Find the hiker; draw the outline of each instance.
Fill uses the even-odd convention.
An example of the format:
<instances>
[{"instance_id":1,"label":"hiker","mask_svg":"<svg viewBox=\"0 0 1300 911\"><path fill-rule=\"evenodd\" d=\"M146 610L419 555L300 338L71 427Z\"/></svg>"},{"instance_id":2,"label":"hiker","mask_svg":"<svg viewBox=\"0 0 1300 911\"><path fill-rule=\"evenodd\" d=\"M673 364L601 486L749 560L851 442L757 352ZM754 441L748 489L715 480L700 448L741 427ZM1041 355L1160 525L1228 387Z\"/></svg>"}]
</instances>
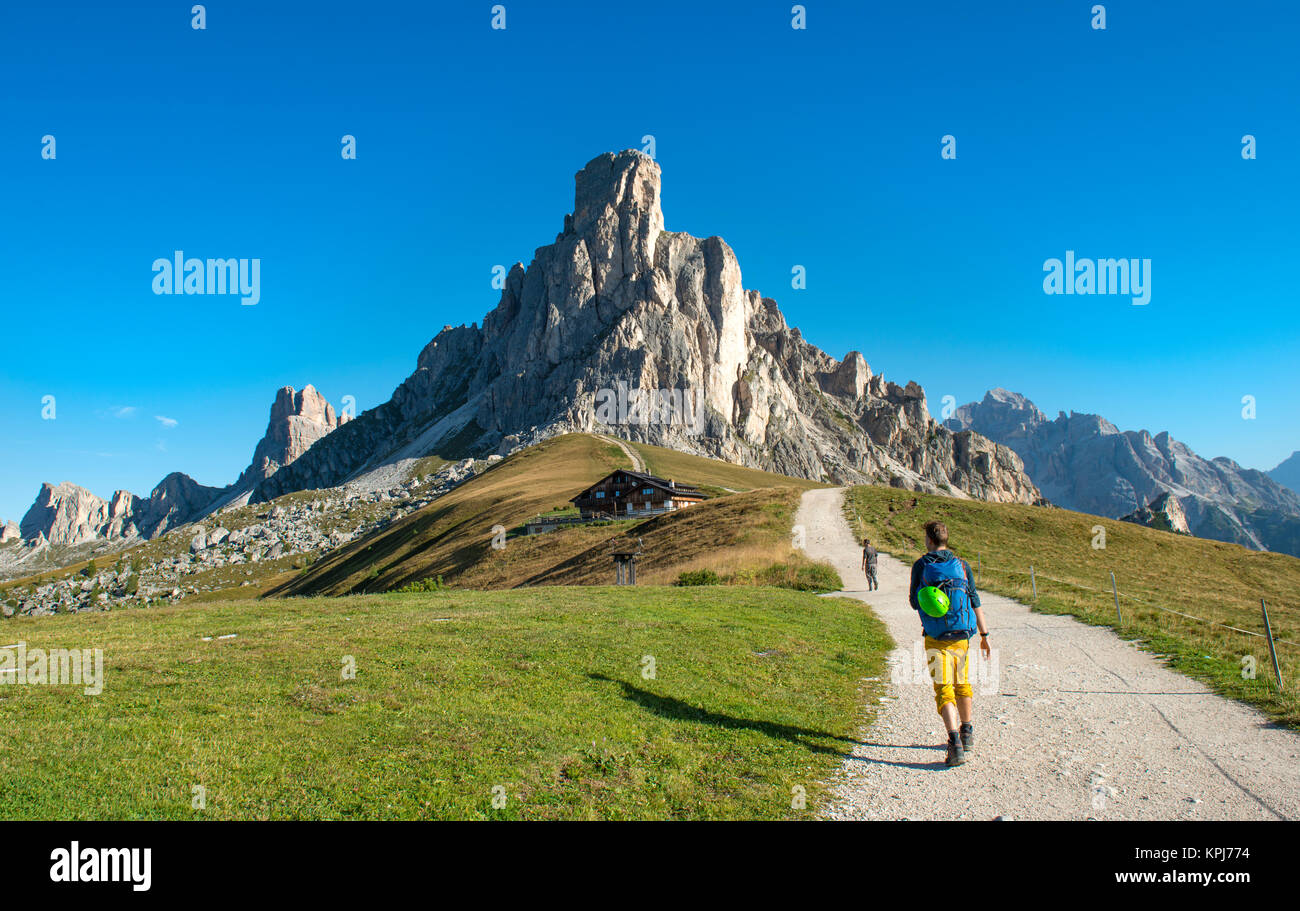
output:
<instances>
[{"instance_id":1,"label":"hiker","mask_svg":"<svg viewBox=\"0 0 1300 911\"><path fill-rule=\"evenodd\" d=\"M969 682L969 640L978 630L983 658L988 659L991 654L986 626L969 564L947 549L948 531L944 523L933 520L925 525L927 551L912 567L909 601L920 616L925 637L924 641L934 687L936 704L948 734L946 764L951 767L964 763L974 743L973 692Z\"/></svg>"},{"instance_id":2,"label":"hiker","mask_svg":"<svg viewBox=\"0 0 1300 911\"><path fill-rule=\"evenodd\" d=\"M877 570L878 551L872 547L869 540L864 538L862 542L863 549L862 562L862 567L867 579L869 592L878 589Z\"/></svg>"}]
</instances>

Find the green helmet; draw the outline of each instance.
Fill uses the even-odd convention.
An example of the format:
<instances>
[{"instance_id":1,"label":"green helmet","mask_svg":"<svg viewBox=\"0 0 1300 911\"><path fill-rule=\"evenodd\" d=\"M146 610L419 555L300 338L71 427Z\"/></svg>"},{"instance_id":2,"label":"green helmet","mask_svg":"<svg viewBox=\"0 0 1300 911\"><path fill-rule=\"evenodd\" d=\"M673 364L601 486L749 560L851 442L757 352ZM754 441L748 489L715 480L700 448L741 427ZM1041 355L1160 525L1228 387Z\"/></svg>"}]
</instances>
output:
<instances>
[{"instance_id":1,"label":"green helmet","mask_svg":"<svg viewBox=\"0 0 1300 911\"><path fill-rule=\"evenodd\" d=\"M940 588L933 586L927 586L919 589L917 593L917 599L922 610L927 614L933 617L943 617L948 611L950 607L950 599Z\"/></svg>"}]
</instances>

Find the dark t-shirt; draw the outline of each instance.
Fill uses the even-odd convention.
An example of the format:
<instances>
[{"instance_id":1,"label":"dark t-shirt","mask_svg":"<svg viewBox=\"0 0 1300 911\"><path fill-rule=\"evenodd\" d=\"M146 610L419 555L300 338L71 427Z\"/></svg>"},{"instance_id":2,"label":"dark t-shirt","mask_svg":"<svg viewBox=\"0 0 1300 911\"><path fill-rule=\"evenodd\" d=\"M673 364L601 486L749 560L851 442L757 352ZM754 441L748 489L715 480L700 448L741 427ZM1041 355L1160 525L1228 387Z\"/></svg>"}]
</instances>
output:
<instances>
[{"instance_id":1,"label":"dark t-shirt","mask_svg":"<svg viewBox=\"0 0 1300 911\"><path fill-rule=\"evenodd\" d=\"M863 551L863 555L867 565L874 568L877 564L877 560L878 552L874 547L868 546Z\"/></svg>"}]
</instances>

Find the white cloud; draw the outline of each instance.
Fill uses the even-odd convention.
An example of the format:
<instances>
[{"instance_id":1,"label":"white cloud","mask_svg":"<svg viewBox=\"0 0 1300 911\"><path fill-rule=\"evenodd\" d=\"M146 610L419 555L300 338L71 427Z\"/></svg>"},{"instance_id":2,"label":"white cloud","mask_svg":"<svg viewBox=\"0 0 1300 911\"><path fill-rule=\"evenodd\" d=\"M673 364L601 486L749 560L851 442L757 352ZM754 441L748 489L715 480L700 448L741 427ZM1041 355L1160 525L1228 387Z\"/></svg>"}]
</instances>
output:
<instances>
[{"instance_id":1,"label":"white cloud","mask_svg":"<svg viewBox=\"0 0 1300 911\"><path fill-rule=\"evenodd\" d=\"M133 416L137 410L136 406L116 406L110 409L110 414L116 418L127 418Z\"/></svg>"},{"instance_id":2,"label":"white cloud","mask_svg":"<svg viewBox=\"0 0 1300 911\"><path fill-rule=\"evenodd\" d=\"M160 415L155 415L155 419L165 428L170 429L175 427L179 422L175 419Z\"/></svg>"}]
</instances>

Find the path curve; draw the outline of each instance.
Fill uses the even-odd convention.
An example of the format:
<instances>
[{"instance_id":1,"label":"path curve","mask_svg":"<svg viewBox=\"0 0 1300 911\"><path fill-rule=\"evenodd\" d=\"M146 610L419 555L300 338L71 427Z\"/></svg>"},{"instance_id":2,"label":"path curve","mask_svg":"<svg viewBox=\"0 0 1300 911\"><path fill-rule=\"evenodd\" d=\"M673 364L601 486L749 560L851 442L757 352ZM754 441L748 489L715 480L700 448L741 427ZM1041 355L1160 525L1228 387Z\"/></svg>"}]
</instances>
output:
<instances>
[{"instance_id":1,"label":"path curve","mask_svg":"<svg viewBox=\"0 0 1300 911\"><path fill-rule=\"evenodd\" d=\"M875 722L864 728L858 745L830 783L834 794L825 814L838 819L1300 819L1300 735L1272 723L1254 709L1212 693L1206 686L1173 671L1106 628L1087 626L1068 617L1036 613L1010 598L980 593L998 661L983 666L998 673L974 680L977 745L968 764L950 770L943 765L943 732L928 679L915 680L913 649L920 644L920 623L907 601L910 567L883 553L879 557L879 590L867 593L860 552L842 512L843 488L805 491L795 523L804 526L808 556L834 564L850 589L836 594L866 601L886 624L899 647L890 655L890 679Z\"/></svg>"},{"instance_id":2,"label":"path curve","mask_svg":"<svg viewBox=\"0 0 1300 911\"><path fill-rule=\"evenodd\" d=\"M625 441L607 434L594 434L597 436L618 446L625 454L632 463L632 471L640 473L645 473L645 465L641 458Z\"/></svg>"}]
</instances>

